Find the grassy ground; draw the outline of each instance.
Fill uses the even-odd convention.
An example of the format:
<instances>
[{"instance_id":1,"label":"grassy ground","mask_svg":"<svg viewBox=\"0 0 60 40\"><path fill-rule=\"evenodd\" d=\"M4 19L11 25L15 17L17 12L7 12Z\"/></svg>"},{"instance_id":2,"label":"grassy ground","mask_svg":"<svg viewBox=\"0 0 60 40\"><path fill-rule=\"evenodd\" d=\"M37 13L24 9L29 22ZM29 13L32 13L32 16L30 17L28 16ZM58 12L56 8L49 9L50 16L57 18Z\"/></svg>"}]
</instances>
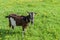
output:
<instances>
[{"instance_id":1,"label":"grassy ground","mask_svg":"<svg viewBox=\"0 0 60 40\"><path fill-rule=\"evenodd\" d=\"M8 23L8 19L5 18L5 16L10 14L13 13L20 15L27 15L27 11L30 11L28 12L32 11L37 13L35 16L35 20L34 25L29 24L28 28L26 30L26 34L24 40L60 40L60 11L59 13L60 9L60 0L0 0L0 40L21 40L22 38L21 34L22 30L22 28L20 27L15 27L15 28L13 31L10 27L9 29Z\"/></svg>"}]
</instances>

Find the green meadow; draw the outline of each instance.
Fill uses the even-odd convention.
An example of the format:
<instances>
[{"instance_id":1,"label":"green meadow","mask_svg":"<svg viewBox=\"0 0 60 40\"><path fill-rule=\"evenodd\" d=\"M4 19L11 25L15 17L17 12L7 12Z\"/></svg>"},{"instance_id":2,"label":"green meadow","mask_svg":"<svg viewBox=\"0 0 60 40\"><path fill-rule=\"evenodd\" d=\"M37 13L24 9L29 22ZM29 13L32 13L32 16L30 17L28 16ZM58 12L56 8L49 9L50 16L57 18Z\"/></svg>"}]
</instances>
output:
<instances>
[{"instance_id":1,"label":"green meadow","mask_svg":"<svg viewBox=\"0 0 60 40\"><path fill-rule=\"evenodd\" d=\"M14 31L13 29L9 27L9 23L7 18L4 17L6 16L13 13L15 14L22 15L27 15L28 14L27 11L30 12L32 11L33 12L37 13L34 18L34 25L31 25L31 23L29 23L29 26L27 26L25 34L24 40L60 40L60 0L0 0L0 40L22 40L22 27L20 26L15 27Z\"/></svg>"}]
</instances>

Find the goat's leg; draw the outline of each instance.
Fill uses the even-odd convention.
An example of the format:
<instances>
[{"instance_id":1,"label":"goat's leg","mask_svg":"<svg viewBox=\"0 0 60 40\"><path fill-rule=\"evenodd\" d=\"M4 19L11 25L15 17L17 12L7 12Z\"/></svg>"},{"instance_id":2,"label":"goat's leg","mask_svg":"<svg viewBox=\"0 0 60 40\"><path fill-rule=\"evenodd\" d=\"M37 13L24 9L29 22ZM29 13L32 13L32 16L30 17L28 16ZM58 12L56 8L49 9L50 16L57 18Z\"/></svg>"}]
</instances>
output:
<instances>
[{"instance_id":1,"label":"goat's leg","mask_svg":"<svg viewBox=\"0 0 60 40\"><path fill-rule=\"evenodd\" d=\"M12 26L12 29L14 29L14 26Z\"/></svg>"},{"instance_id":2,"label":"goat's leg","mask_svg":"<svg viewBox=\"0 0 60 40\"><path fill-rule=\"evenodd\" d=\"M11 22L9 18L9 27L11 27Z\"/></svg>"},{"instance_id":3,"label":"goat's leg","mask_svg":"<svg viewBox=\"0 0 60 40\"><path fill-rule=\"evenodd\" d=\"M22 28L22 40L24 39L25 32L25 28Z\"/></svg>"},{"instance_id":4,"label":"goat's leg","mask_svg":"<svg viewBox=\"0 0 60 40\"><path fill-rule=\"evenodd\" d=\"M11 23L9 23L9 27L11 27Z\"/></svg>"}]
</instances>

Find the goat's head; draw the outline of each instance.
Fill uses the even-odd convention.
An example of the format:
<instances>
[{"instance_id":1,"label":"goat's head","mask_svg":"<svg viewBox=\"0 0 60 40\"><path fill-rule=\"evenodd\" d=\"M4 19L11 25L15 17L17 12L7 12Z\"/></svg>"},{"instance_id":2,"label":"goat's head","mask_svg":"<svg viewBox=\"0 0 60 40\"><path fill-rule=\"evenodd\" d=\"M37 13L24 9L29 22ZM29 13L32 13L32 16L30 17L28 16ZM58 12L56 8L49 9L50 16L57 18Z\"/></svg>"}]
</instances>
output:
<instances>
[{"instance_id":1,"label":"goat's head","mask_svg":"<svg viewBox=\"0 0 60 40\"><path fill-rule=\"evenodd\" d=\"M28 12L29 14L30 20L32 25L33 23L34 25L34 15L37 13L32 12Z\"/></svg>"}]
</instances>

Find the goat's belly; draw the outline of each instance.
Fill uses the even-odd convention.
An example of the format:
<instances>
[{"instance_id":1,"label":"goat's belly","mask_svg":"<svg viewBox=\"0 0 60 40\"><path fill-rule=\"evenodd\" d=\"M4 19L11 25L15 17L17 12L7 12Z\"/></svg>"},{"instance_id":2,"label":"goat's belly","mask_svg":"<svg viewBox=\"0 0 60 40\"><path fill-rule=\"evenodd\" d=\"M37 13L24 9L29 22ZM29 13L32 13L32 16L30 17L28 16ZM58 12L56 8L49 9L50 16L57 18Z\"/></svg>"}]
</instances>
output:
<instances>
[{"instance_id":1,"label":"goat's belly","mask_svg":"<svg viewBox=\"0 0 60 40\"><path fill-rule=\"evenodd\" d=\"M23 25L19 22L21 21L17 22L16 20L16 26L20 26Z\"/></svg>"},{"instance_id":2,"label":"goat's belly","mask_svg":"<svg viewBox=\"0 0 60 40\"><path fill-rule=\"evenodd\" d=\"M12 26L16 26L16 20L15 22L14 18L10 17L11 24Z\"/></svg>"}]
</instances>

